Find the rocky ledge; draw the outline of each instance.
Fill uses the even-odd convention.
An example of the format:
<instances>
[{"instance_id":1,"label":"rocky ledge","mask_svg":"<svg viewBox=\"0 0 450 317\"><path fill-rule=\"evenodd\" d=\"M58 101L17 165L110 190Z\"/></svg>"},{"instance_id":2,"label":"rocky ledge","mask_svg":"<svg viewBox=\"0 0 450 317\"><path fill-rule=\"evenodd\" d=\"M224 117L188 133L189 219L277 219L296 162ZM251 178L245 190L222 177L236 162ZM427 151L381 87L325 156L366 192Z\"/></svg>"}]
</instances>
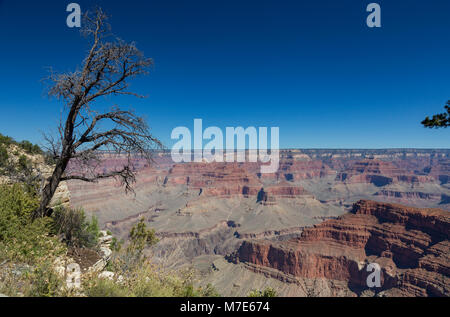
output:
<instances>
[{"instance_id":1,"label":"rocky ledge","mask_svg":"<svg viewBox=\"0 0 450 317\"><path fill-rule=\"evenodd\" d=\"M336 181L348 183L371 183L380 187L394 183L401 182L411 184L428 183L436 181L433 177L425 175L417 175L407 170L396 167L392 162L388 162L372 159L365 159L367 160L357 161L349 167L338 173L336 177Z\"/></svg>"}]
</instances>

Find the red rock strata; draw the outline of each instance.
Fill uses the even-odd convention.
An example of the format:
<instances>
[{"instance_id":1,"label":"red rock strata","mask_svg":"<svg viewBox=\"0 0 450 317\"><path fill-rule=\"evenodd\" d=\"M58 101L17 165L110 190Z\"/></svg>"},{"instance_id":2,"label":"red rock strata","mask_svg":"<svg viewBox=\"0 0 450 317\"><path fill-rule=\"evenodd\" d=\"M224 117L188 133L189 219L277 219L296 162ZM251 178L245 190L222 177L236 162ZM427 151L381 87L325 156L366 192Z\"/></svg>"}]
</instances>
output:
<instances>
[{"instance_id":1,"label":"red rock strata","mask_svg":"<svg viewBox=\"0 0 450 317\"><path fill-rule=\"evenodd\" d=\"M301 161L297 161L287 158L281 159L279 168L277 172L272 174L258 174L261 178L266 179L271 179L293 181L297 181L305 179L310 179L318 177L324 177L335 173L332 169L321 161L317 160Z\"/></svg>"},{"instance_id":2,"label":"red rock strata","mask_svg":"<svg viewBox=\"0 0 450 317\"><path fill-rule=\"evenodd\" d=\"M351 213L304 230L300 238L283 241L255 240L245 241L233 259L237 262L242 262L257 272L264 270L277 277L281 273L291 277L308 278L321 278L348 282L349 289L358 293L365 289L367 276L366 265L373 262L378 263L382 269L382 287L377 292L383 291L386 295L405 296L450 296L450 244L449 240L450 226L450 213L445 210L413 208L395 204L380 203L372 201L361 201L355 204Z\"/></svg>"},{"instance_id":3,"label":"red rock strata","mask_svg":"<svg viewBox=\"0 0 450 317\"><path fill-rule=\"evenodd\" d=\"M185 185L190 188L199 190L200 195L208 197L229 197L241 195L245 197L249 197L254 196L259 201L265 203L275 202L276 198L295 198L299 196L310 195L303 187L293 185L286 181L265 187L257 175L248 171L252 167L248 167L248 163L187 163L185 164L178 164L172 167L163 183L166 185Z\"/></svg>"},{"instance_id":4,"label":"red rock strata","mask_svg":"<svg viewBox=\"0 0 450 317\"><path fill-rule=\"evenodd\" d=\"M389 190L382 190L374 194L377 196L394 199L400 200L403 202L408 203L408 201L415 200L430 200L441 201L442 199L442 194L437 193L411 192L405 192Z\"/></svg>"},{"instance_id":5,"label":"red rock strata","mask_svg":"<svg viewBox=\"0 0 450 317\"><path fill-rule=\"evenodd\" d=\"M254 185L259 184L257 177L248 173L243 164L237 163L184 163L175 165L170 169L164 184L180 185L181 184L190 186L194 188L203 188L218 183L231 185L237 183L245 185Z\"/></svg>"},{"instance_id":6,"label":"red rock strata","mask_svg":"<svg viewBox=\"0 0 450 317\"><path fill-rule=\"evenodd\" d=\"M272 205L276 203L277 198L292 198L290 199L297 198L303 196L309 196L314 197L310 193L300 186L293 186L286 182L281 182L281 183L262 188L257 192L257 202L266 205Z\"/></svg>"},{"instance_id":7,"label":"red rock strata","mask_svg":"<svg viewBox=\"0 0 450 317\"><path fill-rule=\"evenodd\" d=\"M337 174L336 180L348 183L372 183L378 186L382 186L397 182L415 183L426 182L433 182L434 180L431 176L421 175L416 175L407 171L400 169L390 162L383 161L372 159L368 159L356 162L352 166Z\"/></svg>"},{"instance_id":8,"label":"red rock strata","mask_svg":"<svg viewBox=\"0 0 450 317\"><path fill-rule=\"evenodd\" d=\"M436 159L431 161L430 167L425 170L429 171L429 175L434 177L435 179L440 181L443 184L447 184L450 180L450 160L446 159Z\"/></svg>"},{"instance_id":9,"label":"red rock strata","mask_svg":"<svg viewBox=\"0 0 450 317\"><path fill-rule=\"evenodd\" d=\"M90 183L76 180L68 182L68 186L71 193L71 206L79 206L81 205L87 208L96 205L103 205L105 200L118 200L123 199L124 190L119 181L113 178L106 179L102 179L97 183ZM148 186L158 183L162 183L165 174L162 170L157 170L151 167L147 167L140 170L136 177L136 182L133 188L137 191Z\"/></svg>"}]
</instances>

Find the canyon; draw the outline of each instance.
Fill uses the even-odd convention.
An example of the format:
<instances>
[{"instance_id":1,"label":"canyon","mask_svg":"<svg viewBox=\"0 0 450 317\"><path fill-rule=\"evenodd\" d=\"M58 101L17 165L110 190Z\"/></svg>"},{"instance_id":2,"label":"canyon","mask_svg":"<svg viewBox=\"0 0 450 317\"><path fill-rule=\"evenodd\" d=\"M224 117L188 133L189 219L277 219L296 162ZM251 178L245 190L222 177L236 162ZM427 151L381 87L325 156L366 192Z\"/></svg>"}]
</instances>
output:
<instances>
[{"instance_id":1,"label":"canyon","mask_svg":"<svg viewBox=\"0 0 450 317\"><path fill-rule=\"evenodd\" d=\"M274 276L284 275L295 284L297 278L322 279L328 282L336 280L347 283L348 291L358 295L369 290L366 281L369 274L365 268L370 263L378 263L381 268L381 287L372 289L380 296L450 296L449 284L450 280L449 250L450 216L448 212L437 209L422 209L371 201L358 201L350 212L336 219L326 221L311 228L306 228L298 238L277 242L250 240L244 241L240 248L232 258L235 263L243 262L252 270Z\"/></svg>"},{"instance_id":2,"label":"canyon","mask_svg":"<svg viewBox=\"0 0 450 317\"><path fill-rule=\"evenodd\" d=\"M196 269L203 283L211 283L224 295L244 296L253 288L274 287L280 296L449 296L447 287L449 270L448 216L450 208L450 150L391 149L383 150L309 150L291 149L280 151L279 171L268 174L260 174L260 164L256 162L229 163L205 162L173 163L168 152L157 152L151 165L139 158L135 159L134 166L137 176L133 194L127 196L115 180L111 179L90 183L71 181L67 184L72 207L81 207L89 214L97 216L102 227L125 241L130 228L142 218L156 231L160 241L155 247L146 251L157 263L170 268L188 267ZM365 281L364 268L372 260L382 266L383 286L381 290L364 289ZM103 164L97 168L104 170L114 169L122 165L125 159L112 154L104 154Z\"/></svg>"}]
</instances>

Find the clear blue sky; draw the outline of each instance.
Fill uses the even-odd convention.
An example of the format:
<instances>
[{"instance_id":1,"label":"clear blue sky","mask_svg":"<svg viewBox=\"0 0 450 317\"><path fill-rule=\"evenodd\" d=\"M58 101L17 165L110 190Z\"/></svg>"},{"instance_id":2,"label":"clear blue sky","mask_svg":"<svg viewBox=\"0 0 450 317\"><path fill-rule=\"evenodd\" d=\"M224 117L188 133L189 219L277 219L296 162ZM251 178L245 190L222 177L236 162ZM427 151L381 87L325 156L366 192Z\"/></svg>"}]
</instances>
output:
<instances>
[{"instance_id":1,"label":"clear blue sky","mask_svg":"<svg viewBox=\"0 0 450 317\"><path fill-rule=\"evenodd\" d=\"M139 48L156 62L150 75L132 83L133 90L150 96L144 100L120 98L120 104L131 107L147 118L154 134L170 146L170 132L177 126L193 127L193 118L202 118L204 126L280 126L280 147L329 148L450 147L450 130L427 130L419 124L424 117L441 111L450 94L450 0L399 0L377 1L382 7L382 29L369 29L366 25L366 5L372 1L359 0L259 1L233 0L178 1L170 0L106 1L77 1L84 10L99 4L110 16L114 34L128 41L136 41ZM73 70L80 62L87 48L77 29L69 29L66 25L66 5L73 1L30 1L0 0L0 132L21 140L41 141L40 131L55 127L59 120L62 105L47 99L41 79L47 75L46 67L51 66L60 71Z\"/></svg>"}]
</instances>

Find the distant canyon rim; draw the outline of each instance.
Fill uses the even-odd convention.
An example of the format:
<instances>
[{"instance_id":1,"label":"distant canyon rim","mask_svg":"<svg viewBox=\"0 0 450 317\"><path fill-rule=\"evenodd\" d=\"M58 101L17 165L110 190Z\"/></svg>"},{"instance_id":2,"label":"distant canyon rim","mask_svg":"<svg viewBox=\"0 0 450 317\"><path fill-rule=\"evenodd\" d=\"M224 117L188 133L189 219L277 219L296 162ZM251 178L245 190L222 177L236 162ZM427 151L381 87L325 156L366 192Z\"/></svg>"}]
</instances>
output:
<instances>
[{"instance_id":1,"label":"distant canyon rim","mask_svg":"<svg viewBox=\"0 0 450 317\"><path fill-rule=\"evenodd\" d=\"M138 157L134 161L137 177L134 195L126 195L114 179L101 180L97 183L67 182L70 204L98 217L101 226L124 240L131 227L142 218L157 232L160 242L148 252L156 262L168 268L193 267L199 274L201 283L211 283L225 296L246 296L251 289L275 288L280 296L449 296L449 274L450 149L316 150L289 149L279 151L279 169L273 173L260 173L261 162L196 162L174 163L169 152L156 152L154 165ZM379 263L383 273L383 286L379 289L367 288L363 282L365 269L369 261ZM116 169L124 164L124 157L105 152L101 170Z\"/></svg>"},{"instance_id":2,"label":"distant canyon rim","mask_svg":"<svg viewBox=\"0 0 450 317\"><path fill-rule=\"evenodd\" d=\"M219 127L207 127L203 132L203 123L202 119L194 119L194 124L193 143L191 131L188 127L177 127L172 130L171 138L178 141L172 146L171 155L173 163L190 162L251 162L270 163L260 165L260 170L263 174L276 172L279 167L279 127L270 127L270 147L268 140L268 127L262 127L257 128L251 126L246 128L240 127L226 127L225 135ZM203 140L210 140L204 147ZM249 150L246 150L247 138ZM224 148L224 135L226 145Z\"/></svg>"}]
</instances>

